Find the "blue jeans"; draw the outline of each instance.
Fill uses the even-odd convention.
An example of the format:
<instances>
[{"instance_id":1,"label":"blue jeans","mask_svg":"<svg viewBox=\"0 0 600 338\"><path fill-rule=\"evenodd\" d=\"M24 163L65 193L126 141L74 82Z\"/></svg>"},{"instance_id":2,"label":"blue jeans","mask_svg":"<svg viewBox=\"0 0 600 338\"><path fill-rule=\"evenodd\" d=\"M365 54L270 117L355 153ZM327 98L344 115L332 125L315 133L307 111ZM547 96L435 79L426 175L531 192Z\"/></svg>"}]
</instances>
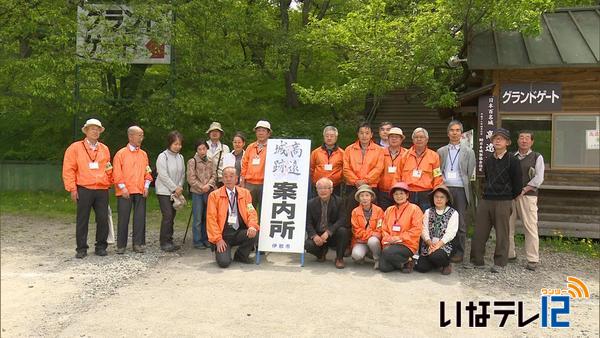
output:
<instances>
[{"instance_id":1,"label":"blue jeans","mask_svg":"<svg viewBox=\"0 0 600 338\"><path fill-rule=\"evenodd\" d=\"M208 243L208 240L206 226L206 209L207 205L208 193L192 193L192 200L193 222L192 230L193 232L193 245L200 245L204 243Z\"/></svg>"}]
</instances>

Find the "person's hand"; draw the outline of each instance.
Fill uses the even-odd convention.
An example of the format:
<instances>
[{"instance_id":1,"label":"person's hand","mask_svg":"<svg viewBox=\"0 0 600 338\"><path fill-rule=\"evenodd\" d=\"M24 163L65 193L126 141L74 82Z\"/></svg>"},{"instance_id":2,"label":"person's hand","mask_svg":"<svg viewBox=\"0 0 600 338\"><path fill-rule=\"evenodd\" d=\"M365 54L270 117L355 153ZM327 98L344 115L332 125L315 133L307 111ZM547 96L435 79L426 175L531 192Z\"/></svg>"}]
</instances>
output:
<instances>
[{"instance_id":1,"label":"person's hand","mask_svg":"<svg viewBox=\"0 0 600 338\"><path fill-rule=\"evenodd\" d=\"M216 243L217 251L219 253L223 253L227 249L227 245L225 241L222 239Z\"/></svg>"},{"instance_id":2,"label":"person's hand","mask_svg":"<svg viewBox=\"0 0 600 338\"><path fill-rule=\"evenodd\" d=\"M144 188L143 197L145 198L147 197L149 193L149 189L148 188Z\"/></svg>"},{"instance_id":3,"label":"person's hand","mask_svg":"<svg viewBox=\"0 0 600 338\"><path fill-rule=\"evenodd\" d=\"M247 237L251 239L255 237L257 233L257 230L255 228L251 227L249 229L248 227L247 233Z\"/></svg>"},{"instance_id":4,"label":"person's hand","mask_svg":"<svg viewBox=\"0 0 600 338\"><path fill-rule=\"evenodd\" d=\"M313 240L318 247L321 247L324 243L320 236L319 235L315 235L313 238Z\"/></svg>"},{"instance_id":5,"label":"person's hand","mask_svg":"<svg viewBox=\"0 0 600 338\"><path fill-rule=\"evenodd\" d=\"M242 176L241 178L240 176L239 183L238 185L243 188L245 188L245 180Z\"/></svg>"},{"instance_id":6,"label":"person's hand","mask_svg":"<svg viewBox=\"0 0 600 338\"><path fill-rule=\"evenodd\" d=\"M208 185L204 185L201 190L205 193L209 191L210 190L210 186L207 184Z\"/></svg>"},{"instance_id":7,"label":"person's hand","mask_svg":"<svg viewBox=\"0 0 600 338\"><path fill-rule=\"evenodd\" d=\"M397 236L392 236L392 240L390 242L393 244L397 244L402 243L402 239L401 239Z\"/></svg>"},{"instance_id":8,"label":"person's hand","mask_svg":"<svg viewBox=\"0 0 600 338\"><path fill-rule=\"evenodd\" d=\"M355 185L357 188L364 184L366 184L366 181L362 180L358 180Z\"/></svg>"},{"instance_id":9,"label":"person's hand","mask_svg":"<svg viewBox=\"0 0 600 338\"><path fill-rule=\"evenodd\" d=\"M77 202L78 200L78 194L77 190L74 190L70 192L70 195L73 202Z\"/></svg>"},{"instance_id":10,"label":"person's hand","mask_svg":"<svg viewBox=\"0 0 600 338\"><path fill-rule=\"evenodd\" d=\"M320 238L324 241L322 242L327 242L327 241L329 237L329 233L330 232L326 231L321 235L320 234Z\"/></svg>"},{"instance_id":11,"label":"person's hand","mask_svg":"<svg viewBox=\"0 0 600 338\"><path fill-rule=\"evenodd\" d=\"M520 195L522 196L529 192L534 190L533 187L529 186L525 186L522 190L521 194Z\"/></svg>"},{"instance_id":12,"label":"person's hand","mask_svg":"<svg viewBox=\"0 0 600 338\"><path fill-rule=\"evenodd\" d=\"M121 189L122 195L120 196L126 199L129 199L130 195L127 189L128 188L125 188Z\"/></svg>"},{"instance_id":13,"label":"person's hand","mask_svg":"<svg viewBox=\"0 0 600 338\"><path fill-rule=\"evenodd\" d=\"M175 194L179 196L181 196L183 192L183 188L181 187L177 187L175 191Z\"/></svg>"}]
</instances>

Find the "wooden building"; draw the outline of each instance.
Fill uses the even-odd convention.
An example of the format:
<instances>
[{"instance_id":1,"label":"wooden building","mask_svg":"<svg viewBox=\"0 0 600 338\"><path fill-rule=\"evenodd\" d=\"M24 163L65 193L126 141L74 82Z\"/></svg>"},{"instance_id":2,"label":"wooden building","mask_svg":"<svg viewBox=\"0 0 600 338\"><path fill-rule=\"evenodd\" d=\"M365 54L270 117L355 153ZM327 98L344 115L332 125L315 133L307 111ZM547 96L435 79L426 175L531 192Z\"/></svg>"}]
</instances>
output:
<instances>
[{"instance_id":1,"label":"wooden building","mask_svg":"<svg viewBox=\"0 0 600 338\"><path fill-rule=\"evenodd\" d=\"M468 50L467 63L475 75L470 81L471 87L459 96L459 107L452 111L453 117L462 120L466 125L477 126L478 122L479 98L492 96L495 101L495 126L509 129L514 137L511 150L516 151L516 139L519 130L533 130L535 137L533 149L543 155L546 166L545 179L540 191L538 204L540 234L600 238L600 152L598 144L598 136L600 128L600 6L595 7L562 9L541 15L542 32L539 36L525 36L518 32L485 31L476 33ZM405 90L386 96L379 105L377 119L397 121L402 124L402 120L434 129L434 134L438 134L445 138L445 127L450 117L444 115L433 118L432 112L424 110L416 113L400 116L406 101L398 98ZM446 139L435 141L435 145L446 143Z\"/></svg>"}]
</instances>

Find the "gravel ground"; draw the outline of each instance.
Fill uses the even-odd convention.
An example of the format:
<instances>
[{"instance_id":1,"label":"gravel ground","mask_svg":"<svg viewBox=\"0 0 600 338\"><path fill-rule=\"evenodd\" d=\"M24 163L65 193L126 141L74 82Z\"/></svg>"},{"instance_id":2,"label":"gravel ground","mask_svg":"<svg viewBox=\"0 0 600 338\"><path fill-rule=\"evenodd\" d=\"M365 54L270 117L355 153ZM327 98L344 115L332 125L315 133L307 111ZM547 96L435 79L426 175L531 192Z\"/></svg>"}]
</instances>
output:
<instances>
[{"instance_id":1,"label":"gravel ground","mask_svg":"<svg viewBox=\"0 0 600 338\"><path fill-rule=\"evenodd\" d=\"M182 302L196 302L195 297L225 297L230 294L224 284L214 289L204 287L191 291L188 286L199 283L229 283L236 288L241 287L240 282L247 281L257 288L277 282L286 283L290 288L282 290L293 303L305 304L307 300L295 300L294 294L304 297L302 289L311 283L346 283L350 292L340 290L340 299L346 299L349 293L359 298L361 288L372 287L376 282L384 288L394 288L398 284L408 295L423 292L423 288L443 286L449 288L423 298L436 310L438 300L525 300L534 307L539 300L539 289L545 287L565 287L567 276L575 276L585 281L590 289L591 299L579 301L573 311L577 316L571 316L572 329L566 336L598 337L599 270L600 261L568 253L559 253L541 250L542 261L536 272L526 270L522 259L508 265L502 274L494 274L487 270L464 269L460 264L454 266L453 274L447 277L434 273L425 275L383 274L371 271L369 266L355 266L347 260L347 269L337 271L327 263L319 265L307 256L307 266L299 272L297 267L278 268L276 264L287 263L286 256L276 255L271 259L275 265L266 262L260 266L234 267L224 271L216 267L209 252L191 249L188 242L178 253L164 253L158 249L158 231L150 230L147 234L147 253L137 255L129 250L125 255L114 255L114 245L109 246L109 257L98 257L92 254L81 261L74 258L74 226L70 220L48 220L12 215L1 215L0 222L2 308L1 317L2 337L25 336L71 336L76 335L105 336L121 320L131 320L128 308L142 309L141 317L157 315L156 310L171 299L161 299L164 287L180 286L187 291L167 296ZM160 310L154 324L146 322L147 336L173 335L194 336L198 333L153 327L161 320ZM281 328L258 326L244 334L271 332L275 335L285 335ZM397 335L403 324L372 331L371 335ZM332 332L313 331L296 328L291 335L337 335ZM373 311L389 306L393 309L398 301L393 297L406 297L399 293L375 307ZM215 313L238 311L236 306L219 303L214 307ZM130 294L137 295L145 290L150 294L144 294L145 304L130 304ZM520 335L537 336L543 333L529 330L512 330L508 335ZM317 323L333 313L331 309L326 308L312 320ZM352 315L356 310L351 302L336 301ZM184 323L190 320L186 313L191 309L174 307L169 313L183 311ZM98 320L98 312L103 319L109 312L111 320L103 328ZM142 335L142 332L116 330L115 335ZM354 330L338 334L363 335L369 330ZM559 336L565 335L565 331L546 332L542 335ZM348 327L363 325L360 319L347 322ZM269 289L260 297L279 297ZM205 335L224 335L222 331L203 331ZM460 335L474 335L480 331L459 331ZM491 240L488 246L488 259L492 255L493 249ZM417 336L425 336L436 332L419 331ZM432 313L427 319L435 322L438 313ZM491 336L502 335L501 331L489 331ZM178 228L175 235L182 236L185 229ZM414 306L421 306L418 297L413 298ZM524 257L522 248L518 248L517 257ZM286 315L288 310L281 309L281 314ZM95 230L90 229L91 239ZM313 315L302 313L304 317Z\"/></svg>"}]
</instances>

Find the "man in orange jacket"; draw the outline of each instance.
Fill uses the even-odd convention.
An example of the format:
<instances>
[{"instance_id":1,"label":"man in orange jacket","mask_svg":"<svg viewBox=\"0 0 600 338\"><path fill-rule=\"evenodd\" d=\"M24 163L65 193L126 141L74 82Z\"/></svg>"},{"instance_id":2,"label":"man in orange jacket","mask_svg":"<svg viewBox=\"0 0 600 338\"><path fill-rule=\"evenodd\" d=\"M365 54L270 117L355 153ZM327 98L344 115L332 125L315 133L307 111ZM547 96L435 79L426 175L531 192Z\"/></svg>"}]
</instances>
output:
<instances>
[{"instance_id":1,"label":"man in orange jacket","mask_svg":"<svg viewBox=\"0 0 600 338\"><path fill-rule=\"evenodd\" d=\"M379 193L376 204L385 211L389 207L395 203L390 196L390 190L393 184L401 180L401 165L403 156L409 151L407 149L402 147L402 143L405 138L402 129L393 126L388 133L388 145L387 149L384 149L384 167L378 186Z\"/></svg>"},{"instance_id":2,"label":"man in orange jacket","mask_svg":"<svg viewBox=\"0 0 600 338\"><path fill-rule=\"evenodd\" d=\"M419 127L414 130L412 134L413 145L402 159L402 175L401 180L407 184L410 190L410 202L418 205L424 211L430 207L429 195L435 187L443 183L442 173L440 167L440 158L436 151L431 150L427 146L429 138L427 130Z\"/></svg>"},{"instance_id":3,"label":"man in orange jacket","mask_svg":"<svg viewBox=\"0 0 600 338\"><path fill-rule=\"evenodd\" d=\"M110 153L107 146L98 141L100 135L105 129L98 119L88 119L81 130L86 136L83 140L74 142L66 149L63 162L62 175L65 189L70 192L71 198L77 205L76 228L76 258L83 258L87 256L87 239L89 220L91 208L94 208L96 223L96 232L95 255L102 256L107 256L108 218L108 190L112 183L112 166L110 162Z\"/></svg>"},{"instance_id":4,"label":"man in orange jacket","mask_svg":"<svg viewBox=\"0 0 600 338\"><path fill-rule=\"evenodd\" d=\"M256 142L251 143L246 149L242 158L240 178L240 186L249 190L252 196L252 199L256 208L260 213L265 170L266 151L268 140L272 133L270 123L267 121L259 120L254 129L256 136Z\"/></svg>"},{"instance_id":5,"label":"man in orange jacket","mask_svg":"<svg viewBox=\"0 0 600 338\"><path fill-rule=\"evenodd\" d=\"M323 131L323 135L324 141L323 145L313 150L311 154L310 163L310 175L314 186L318 180L324 177L329 178L333 183L333 194L340 197L343 172L343 158L344 150L337 146L338 132L337 128L330 126L326 126Z\"/></svg>"},{"instance_id":6,"label":"man in orange jacket","mask_svg":"<svg viewBox=\"0 0 600 338\"><path fill-rule=\"evenodd\" d=\"M246 188L236 187L237 177L235 167L229 166L223 169L223 180L224 186L210 193L207 206L207 230L209 241L216 246L215 258L218 265L224 269L231 264L231 246L239 246L234 255L234 260L247 264L253 263L248 256L257 242L259 227L257 214L252 202L251 194Z\"/></svg>"},{"instance_id":7,"label":"man in orange jacket","mask_svg":"<svg viewBox=\"0 0 600 338\"><path fill-rule=\"evenodd\" d=\"M117 240L117 254L124 254L127 246L128 236L128 227L132 206L134 211L133 218L133 251L142 254L145 250L146 210L146 201L150 184L152 180L151 171L147 154L144 150L140 149L144 136L143 130L137 126L133 126L127 129L128 139L129 143L115 154L113 161L114 165L113 174L115 185L115 192L117 197L118 213Z\"/></svg>"},{"instance_id":8,"label":"man in orange jacket","mask_svg":"<svg viewBox=\"0 0 600 338\"><path fill-rule=\"evenodd\" d=\"M377 188L379 180L383 170L383 148L372 141L373 133L369 124L365 122L360 124L357 130L358 140L354 143L345 148L343 173L347 185L345 191L346 197L346 219L350 219L351 213L354 208L358 206L358 202L353 198L358 188L364 184L368 185L377 193Z\"/></svg>"}]
</instances>

